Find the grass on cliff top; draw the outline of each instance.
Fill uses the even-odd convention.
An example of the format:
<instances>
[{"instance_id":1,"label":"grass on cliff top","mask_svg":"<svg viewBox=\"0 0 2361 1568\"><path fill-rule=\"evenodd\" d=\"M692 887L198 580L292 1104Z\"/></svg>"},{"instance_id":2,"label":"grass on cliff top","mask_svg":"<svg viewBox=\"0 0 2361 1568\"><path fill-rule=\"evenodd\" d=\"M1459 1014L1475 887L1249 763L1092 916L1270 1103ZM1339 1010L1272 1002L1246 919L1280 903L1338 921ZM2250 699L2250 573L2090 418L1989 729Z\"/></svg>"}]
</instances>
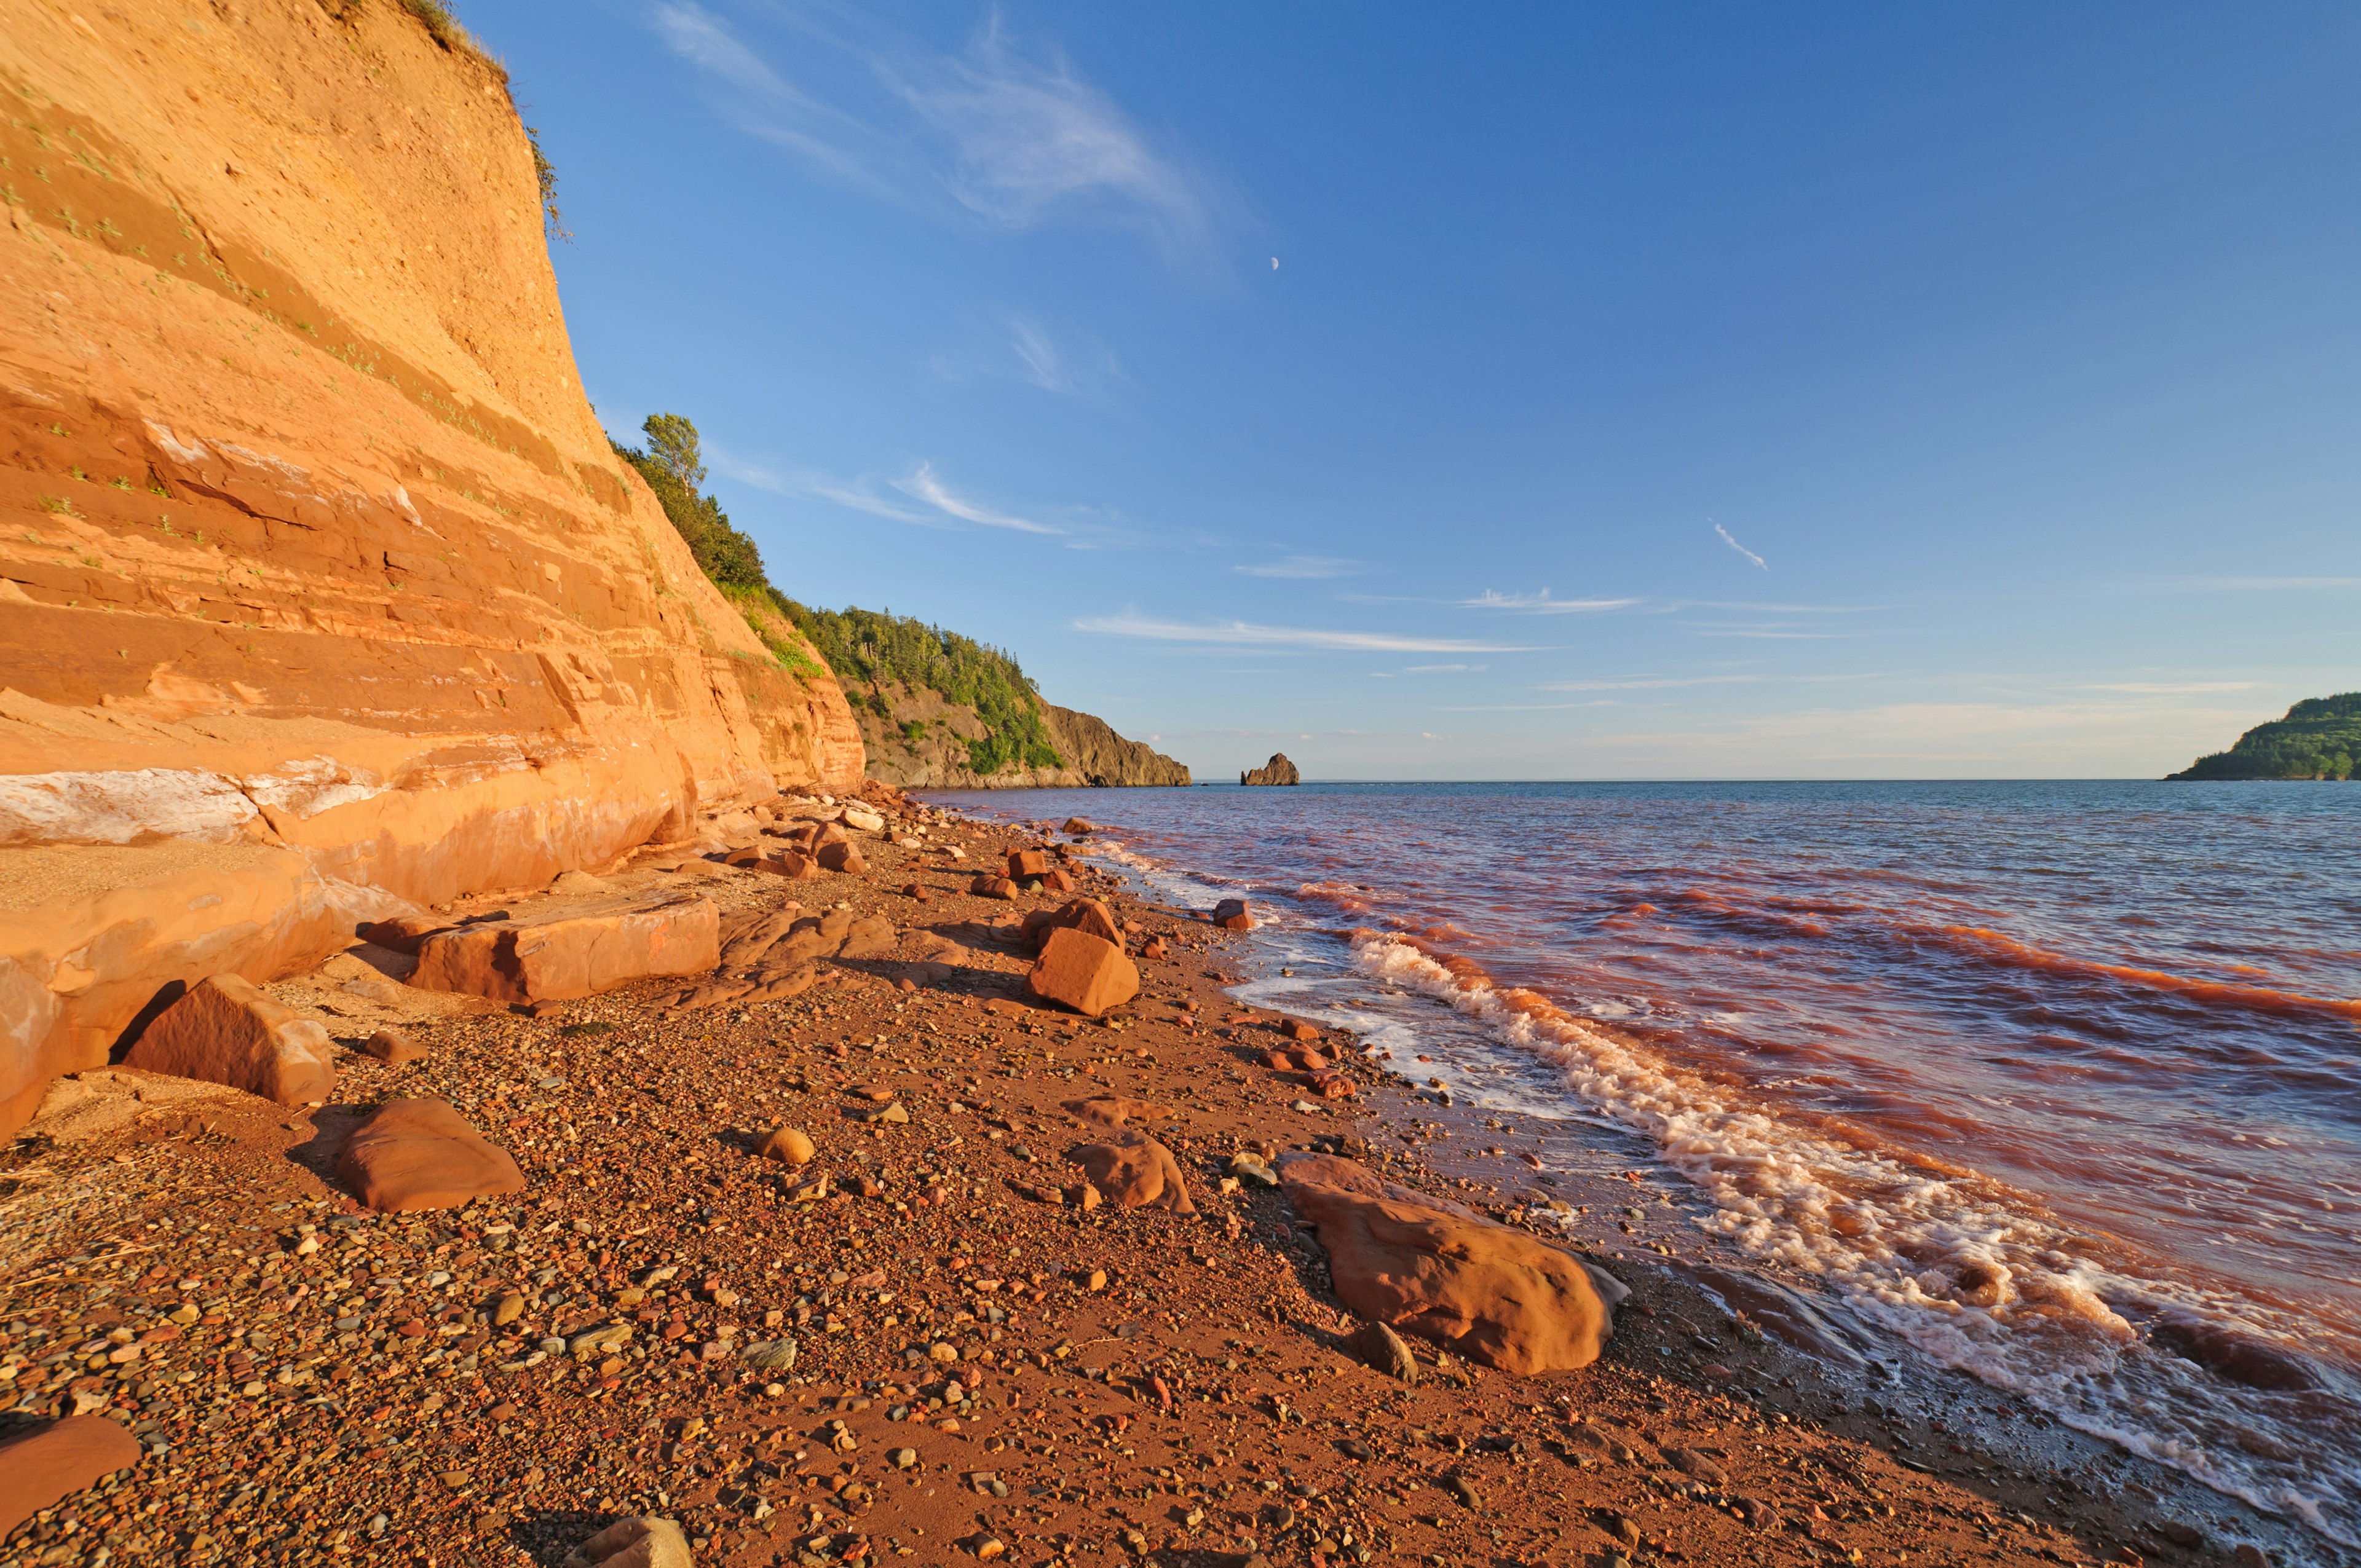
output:
<instances>
[{"instance_id":1,"label":"grass on cliff top","mask_svg":"<svg viewBox=\"0 0 2361 1568\"><path fill-rule=\"evenodd\" d=\"M2200 757L2189 769L2168 776L2174 780L2353 779L2361 764L2361 691L2296 702L2281 719L2267 722L2246 731L2229 751Z\"/></svg>"}]
</instances>

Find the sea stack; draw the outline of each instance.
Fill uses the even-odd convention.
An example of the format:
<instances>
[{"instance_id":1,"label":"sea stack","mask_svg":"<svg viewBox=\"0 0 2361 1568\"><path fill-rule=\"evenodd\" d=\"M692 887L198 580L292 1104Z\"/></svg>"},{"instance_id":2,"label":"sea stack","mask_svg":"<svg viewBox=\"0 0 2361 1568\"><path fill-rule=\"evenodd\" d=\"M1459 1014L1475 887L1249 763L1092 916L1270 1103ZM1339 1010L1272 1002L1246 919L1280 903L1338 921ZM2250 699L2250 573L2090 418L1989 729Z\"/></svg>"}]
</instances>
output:
<instances>
[{"instance_id":1,"label":"sea stack","mask_svg":"<svg viewBox=\"0 0 2361 1568\"><path fill-rule=\"evenodd\" d=\"M1282 753L1274 753L1263 767L1241 773L1241 786L1268 785L1295 785L1301 783L1299 769Z\"/></svg>"}]
</instances>

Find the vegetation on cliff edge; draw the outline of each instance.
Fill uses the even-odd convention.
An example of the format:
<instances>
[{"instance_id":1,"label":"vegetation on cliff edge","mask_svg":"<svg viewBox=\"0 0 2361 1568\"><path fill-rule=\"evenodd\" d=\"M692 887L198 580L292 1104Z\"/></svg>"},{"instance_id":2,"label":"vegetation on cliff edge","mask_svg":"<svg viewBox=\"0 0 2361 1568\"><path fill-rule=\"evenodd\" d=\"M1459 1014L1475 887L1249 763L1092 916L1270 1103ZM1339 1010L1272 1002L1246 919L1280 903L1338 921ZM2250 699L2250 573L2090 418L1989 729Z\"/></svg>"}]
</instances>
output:
<instances>
[{"instance_id":1,"label":"vegetation on cliff edge","mask_svg":"<svg viewBox=\"0 0 2361 1568\"><path fill-rule=\"evenodd\" d=\"M1064 765L1044 726L1038 691L1010 654L914 619L856 609L823 611L788 601L795 624L819 652L844 684L868 685L870 706L882 717L891 717L881 688L890 683L937 691L949 702L972 707L989 729L984 739L966 740L972 772L986 777L1016 767L1057 768Z\"/></svg>"},{"instance_id":2,"label":"vegetation on cliff edge","mask_svg":"<svg viewBox=\"0 0 2361 1568\"><path fill-rule=\"evenodd\" d=\"M714 496L699 491L707 477L698 434L691 421L677 414L658 413L642 422L646 448L629 448L609 437L614 451L647 481L667 518L687 545L699 568L737 608L749 625L782 665L799 674L818 674L818 669L794 635L796 606L770 584L756 543L733 526Z\"/></svg>"},{"instance_id":3,"label":"vegetation on cliff edge","mask_svg":"<svg viewBox=\"0 0 2361 1568\"><path fill-rule=\"evenodd\" d=\"M2352 779L2361 762L2361 691L2296 702L2283 718L2249 729L2229 751L2200 757L2189 769L2168 776L2174 781Z\"/></svg>"}]
</instances>

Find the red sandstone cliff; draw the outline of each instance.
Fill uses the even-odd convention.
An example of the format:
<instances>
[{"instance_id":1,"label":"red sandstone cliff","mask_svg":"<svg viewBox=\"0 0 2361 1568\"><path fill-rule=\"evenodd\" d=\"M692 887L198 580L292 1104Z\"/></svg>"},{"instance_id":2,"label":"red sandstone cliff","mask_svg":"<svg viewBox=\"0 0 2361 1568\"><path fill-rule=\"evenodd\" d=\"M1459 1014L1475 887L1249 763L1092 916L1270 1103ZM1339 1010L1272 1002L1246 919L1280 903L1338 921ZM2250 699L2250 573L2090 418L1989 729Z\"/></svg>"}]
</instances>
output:
<instances>
[{"instance_id":1,"label":"red sandstone cliff","mask_svg":"<svg viewBox=\"0 0 2361 1568\"><path fill-rule=\"evenodd\" d=\"M851 788L863 770L860 738L834 679L790 674L703 577L641 481L615 460L578 383L544 247L533 153L496 68L440 44L400 5L281 0L202 6L138 0L80 7L0 0L0 1134L22 1124L54 1073L101 1062L160 987L231 969L259 981L319 957L370 909L539 883L673 831L700 807L789 787Z\"/></svg>"}]
</instances>

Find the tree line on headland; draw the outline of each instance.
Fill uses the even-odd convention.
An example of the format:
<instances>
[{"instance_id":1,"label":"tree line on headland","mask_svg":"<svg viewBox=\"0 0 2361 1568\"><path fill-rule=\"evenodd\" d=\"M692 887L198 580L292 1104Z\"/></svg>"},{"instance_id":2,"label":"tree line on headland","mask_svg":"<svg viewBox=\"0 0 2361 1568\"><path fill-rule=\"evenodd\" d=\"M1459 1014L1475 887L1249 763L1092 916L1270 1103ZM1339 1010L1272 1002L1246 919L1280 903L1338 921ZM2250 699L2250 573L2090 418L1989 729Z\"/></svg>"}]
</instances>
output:
<instances>
[{"instance_id":1,"label":"tree line on headland","mask_svg":"<svg viewBox=\"0 0 2361 1568\"><path fill-rule=\"evenodd\" d=\"M2167 776L2177 781L2268 780L2351 780L2361 762L2361 691L2296 702L2282 718L2249 729L2228 751L2202 756L2190 768Z\"/></svg>"},{"instance_id":2,"label":"tree line on headland","mask_svg":"<svg viewBox=\"0 0 2361 1568\"><path fill-rule=\"evenodd\" d=\"M755 541L734 526L714 496L700 491L707 477L697 430L686 416L658 412L642 422L646 446L635 449L609 440L616 454L642 475L705 575L730 599L784 666L815 668L788 630L790 627L820 653L856 705L866 703L882 718L892 718L885 690L889 685L931 689L951 703L972 708L990 732L964 742L973 772L989 776L1011 767L1058 768L1065 764L1045 728L1038 689L1008 652L913 619L852 608L833 611L804 606L771 585Z\"/></svg>"}]
</instances>

